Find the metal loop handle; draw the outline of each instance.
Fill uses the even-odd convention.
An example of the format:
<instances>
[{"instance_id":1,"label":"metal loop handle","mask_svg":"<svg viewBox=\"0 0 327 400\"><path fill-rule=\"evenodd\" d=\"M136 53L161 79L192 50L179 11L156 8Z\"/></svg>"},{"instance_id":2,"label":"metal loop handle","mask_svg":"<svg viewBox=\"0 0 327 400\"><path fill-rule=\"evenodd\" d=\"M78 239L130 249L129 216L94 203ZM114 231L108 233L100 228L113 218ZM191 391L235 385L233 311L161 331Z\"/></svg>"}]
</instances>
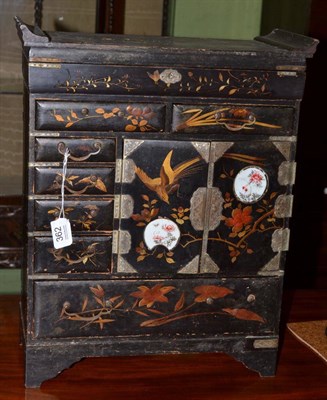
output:
<instances>
[{"instance_id":1,"label":"metal loop handle","mask_svg":"<svg viewBox=\"0 0 327 400\"><path fill-rule=\"evenodd\" d=\"M256 120L255 119L252 121L246 122L242 124L239 125L227 123L228 122L219 122L217 121L218 124L222 125L227 129L230 131L239 131L245 128L254 124L255 124Z\"/></svg>"},{"instance_id":2,"label":"metal loop handle","mask_svg":"<svg viewBox=\"0 0 327 400\"><path fill-rule=\"evenodd\" d=\"M214 116L216 123L223 126L230 131L239 131L256 123L256 116L252 112L250 113L245 109L236 110L231 108L227 113L222 113L218 111ZM245 116L241 114L241 117L237 117L235 114L237 113L246 114Z\"/></svg>"},{"instance_id":3,"label":"metal loop handle","mask_svg":"<svg viewBox=\"0 0 327 400\"><path fill-rule=\"evenodd\" d=\"M95 142L93 146L93 147L97 149L97 150L86 155L81 157L73 156L70 152L69 157L69 159L73 160L71 161L76 161L80 162L88 160L90 157L95 155L99 154L102 148L102 144L99 142ZM64 142L60 142L57 147L58 151L61 155L65 155L66 145Z\"/></svg>"}]
</instances>

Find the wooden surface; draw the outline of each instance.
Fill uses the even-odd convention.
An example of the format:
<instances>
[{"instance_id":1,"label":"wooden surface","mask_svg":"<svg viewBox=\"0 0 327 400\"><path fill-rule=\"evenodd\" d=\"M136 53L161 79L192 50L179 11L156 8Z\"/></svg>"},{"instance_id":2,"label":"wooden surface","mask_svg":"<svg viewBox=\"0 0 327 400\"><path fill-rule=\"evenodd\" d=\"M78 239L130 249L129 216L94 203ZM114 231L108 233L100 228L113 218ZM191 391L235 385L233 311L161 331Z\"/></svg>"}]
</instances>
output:
<instances>
[{"instance_id":1,"label":"wooden surface","mask_svg":"<svg viewBox=\"0 0 327 400\"><path fill-rule=\"evenodd\" d=\"M326 319L327 313L327 291L306 291L286 292L283 307L282 339L279 364L276 377L272 378L260 378L257 374L246 369L242 364L223 354L180 355L158 356L95 358L83 360L54 379L46 382L38 389L24 389L23 376L23 351L19 343L19 296L0 296L0 399L13 400L23 399L28 400L86 400L131 399L135 400L148 398L165 399L221 399L254 400L258 399L291 400L326 399L327 387L327 365L309 349L298 341L285 327L286 322Z\"/></svg>"}]
</instances>

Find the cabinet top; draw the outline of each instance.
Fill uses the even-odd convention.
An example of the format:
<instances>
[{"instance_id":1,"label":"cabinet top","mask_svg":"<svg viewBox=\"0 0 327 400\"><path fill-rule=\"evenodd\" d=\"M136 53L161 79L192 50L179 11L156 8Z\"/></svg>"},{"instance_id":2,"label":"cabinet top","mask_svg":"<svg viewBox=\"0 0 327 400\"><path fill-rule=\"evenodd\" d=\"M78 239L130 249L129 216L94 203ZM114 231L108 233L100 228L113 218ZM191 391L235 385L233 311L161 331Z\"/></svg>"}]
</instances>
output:
<instances>
[{"instance_id":1,"label":"cabinet top","mask_svg":"<svg viewBox=\"0 0 327 400\"><path fill-rule=\"evenodd\" d=\"M169 64L189 66L223 67L266 69L275 69L282 65L304 66L307 58L312 58L319 40L279 29L273 30L270 34L257 37L253 40L233 40L143 36L80 33L76 32L46 32L23 23L19 18L15 16L16 26L27 57L31 61L40 61L44 59L48 61L93 64L105 64L109 63L141 65L156 64Z\"/></svg>"}]
</instances>

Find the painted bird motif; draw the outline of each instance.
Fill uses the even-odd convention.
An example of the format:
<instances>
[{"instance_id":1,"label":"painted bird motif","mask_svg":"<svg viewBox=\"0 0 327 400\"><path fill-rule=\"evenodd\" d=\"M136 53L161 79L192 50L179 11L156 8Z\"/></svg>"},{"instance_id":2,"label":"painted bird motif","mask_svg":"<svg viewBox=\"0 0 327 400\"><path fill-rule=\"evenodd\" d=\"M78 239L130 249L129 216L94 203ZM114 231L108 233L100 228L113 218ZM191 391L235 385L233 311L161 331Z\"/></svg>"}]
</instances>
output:
<instances>
[{"instance_id":1,"label":"painted bird motif","mask_svg":"<svg viewBox=\"0 0 327 400\"><path fill-rule=\"evenodd\" d=\"M179 164L173 168L171 166L171 161L173 150L171 150L167 155L164 160L161 167L160 172L160 176L155 178L150 178L143 170L138 167L135 167L135 172L139 178L144 184L148 188L156 193L160 199L169 204L169 195L177 190L180 186L179 181L180 179L188 176L196 172L198 168L194 166L201 160L201 157L197 157L183 162Z\"/></svg>"}]
</instances>

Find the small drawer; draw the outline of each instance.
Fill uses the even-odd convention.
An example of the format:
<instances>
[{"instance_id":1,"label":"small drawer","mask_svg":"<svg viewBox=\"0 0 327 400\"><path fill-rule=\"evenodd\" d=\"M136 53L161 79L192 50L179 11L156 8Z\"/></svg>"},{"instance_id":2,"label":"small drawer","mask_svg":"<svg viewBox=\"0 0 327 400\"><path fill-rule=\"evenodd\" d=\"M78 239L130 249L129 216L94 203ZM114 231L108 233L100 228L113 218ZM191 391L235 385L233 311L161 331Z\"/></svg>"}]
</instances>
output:
<instances>
[{"instance_id":1,"label":"small drawer","mask_svg":"<svg viewBox=\"0 0 327 400\"><path fill-rule=\"evenodd\" d=\"M116 143L115 139L105 139L105 140L96 138L92 139L80 139L82 138L70 139L66 138L60 139L36 138L35 145L35 162L58 162L63 161L63 157L67 148L68 148L69 152L68 162L74 162L78 163L83 162L115 162L116 156Z\"/></svg>"},{"instance_id":2,"label":"small drawer","mask_svg":"<svg viewBox=\"0 0 327 400\"><path fill-rule=\"evenodd\" d=\"M34 286L35 294L35 337L43 338L63 338L87 336L122 336L145 335L149 336L192 335L200 337L221 335L225 337L233 335L261 335L276 334L278 330L278 309L280 301L281 279L252 279L209 280L199 279L195 280L187 279L182 280L156 281L119 280L109 281L90 280L84 281L37 281Z\"/></svg>"},{"instance_id":3,"label":"small drawer","mask_svg":"<svg viewBox=\"0 0 327 400\"><path fill-rule=\"evenodd\" d=\"M115 172L114 168L96 168L88 169L70 168L67 172L65 183L65 194L77 196L99 194L106 195L113 194L114 190L114 186ZM35 194L48 194L59 195L61 192L62 174L62 170L58 168L51 168L37 167L35 170Z\"/></svg>"},{"instance_id":4,"label":"small drawer","mask_svg":"<svg viewBox=\"0 0 327 400\"><path fill-rule=\"evenodd\" d=\"M161 104L131 103L97 103L45 101L36 101L36 129L43 130L78 131L82 130L89 131L135 132L156 132L165 130L165 106Z\"/></svg>"},{"instance_id":5,"label":"small drawer","mask_svg":"<svg viewBox=\"0 0 327 400\"><path fill-rule=\"evenodd\" d=\"M99 237L77 236L73 235L73 245L59 249L54 249L53 244L52 237L38 237L34 239L35 249L35 273L53 273L57 274L64 273L92 273L105 272L109 273L111 268L111 258L112 236Z\"/></svg>"},{"instance_id":6,"label":"small drawer","mask_svg":"<svg viewBox=\"0 0 327 400\"><path fill-rule=\"evenodd\" d=\"M281 106L273 106L221 103L223 104L197 105L174 105L173 110L173 131L179 133L199 133L208 134L212 133L231 134L242 134L247 135L256 134L273 136L282 135L290 135L294 134L295 114L295 109L291 107Z\"/></svg>"},{"instance_id":7,"label":"small drawer","mask_svg":"<svg viewBox=\"0 0 327 400\"><path fill-rule=\"evenodd\" d=\"M99 201L92 199L91 200L79 201L65 201L64 209L66 218L70 220L72 232L86 231L87 232L108 231L112 231L113 227L113 213L114 201L112 198L105 201ZM33 230L40 231L51 231L50 222L58 218L61 207L61 202L50 200L39 200L35 202L35 213Z\"/></svg>"}]
</instances>

